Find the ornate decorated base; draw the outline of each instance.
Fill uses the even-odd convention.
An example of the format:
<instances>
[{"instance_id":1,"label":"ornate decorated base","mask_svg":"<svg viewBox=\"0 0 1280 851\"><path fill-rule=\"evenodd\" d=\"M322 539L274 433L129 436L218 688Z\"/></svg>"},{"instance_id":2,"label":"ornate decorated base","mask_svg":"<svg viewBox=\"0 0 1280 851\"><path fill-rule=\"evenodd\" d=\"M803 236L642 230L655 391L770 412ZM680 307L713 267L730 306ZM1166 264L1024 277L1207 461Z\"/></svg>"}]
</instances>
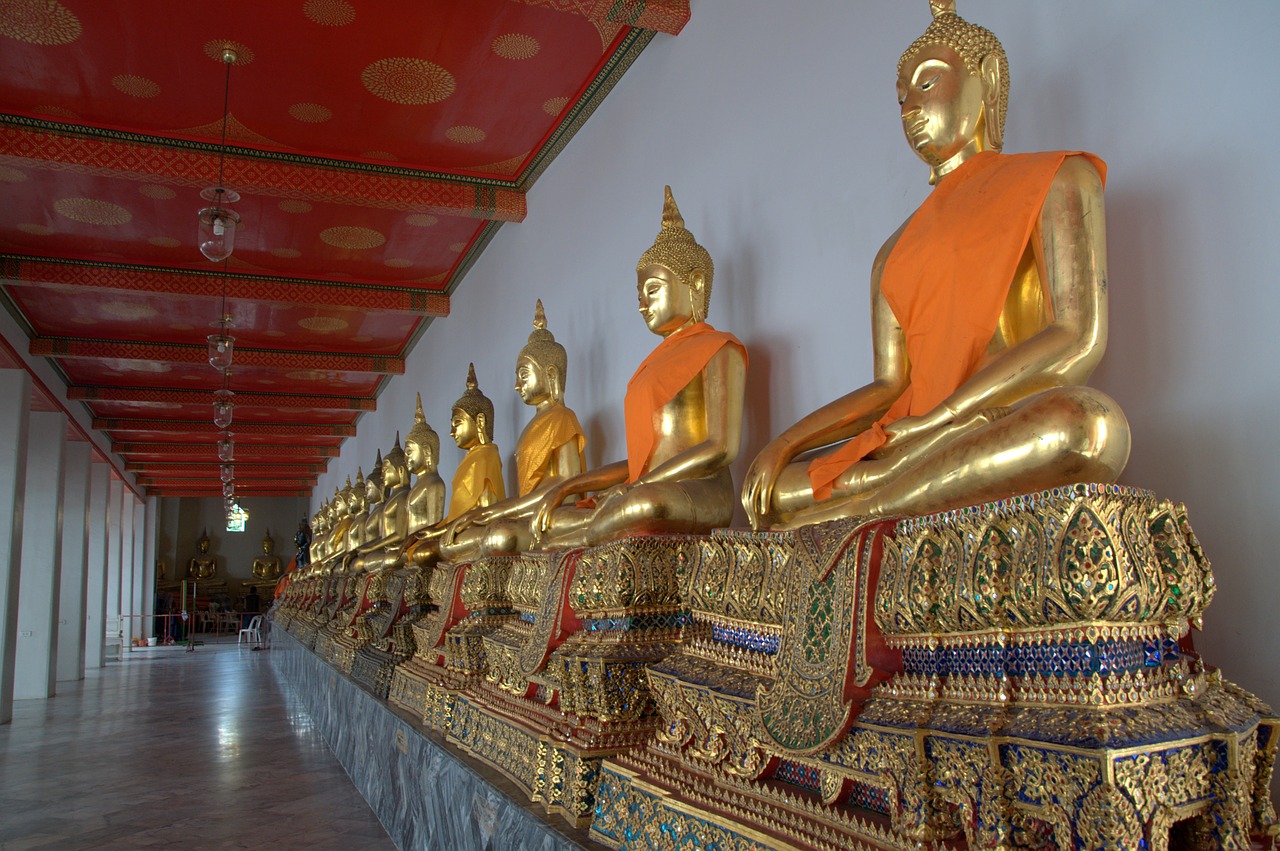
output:
<instances>
[{"instance_id":1,"label":"ornate decorated base","mask_svg":"<svg viewBox=\"0 0 1280 851\"><path fill-rule=\"evenodd\" d=\"M592 549L526 554L506 560L506 593L489 599L506 601L512 613L483 618L471 617L449 630L442 645L444 665L456 674L452 684L427 686L427 702L438 710L426 713L427 723L447 731L449 739L510 776L534 801L578 826L588 823L594 808L594 791L602 759L648 741L658 724L644 678L644 665L661 659L675 647L683 620L676 578L686 550L696 545L695 538L658 536L623 540Z\"/></svg>"},{"instance_id":2,"label":"ornate decorated base","mask_svg":"<svg viewBox=\"0 0 1280 851\"><path fill-rule=\"evenodd\" d=\"M593 835L616 847L655 847L697 834L699 844L738 847L906 848L925 842L963 842L972 847L1165 848L1174 839L1191 847L1248 847L1250 834L1275 833L1276 816L1268 795L1280 723L1268 707L1208 669L1180 638L1199 619L1213 592L1212 576L1181 508L1125 487L1075 486L940 515L859 528L834 526L774 534L720 533L707 540L682 572L681 587L692 618L679 652L648 669L649 686L660 707L664 725L647 748L604 762Z\"/></svg>"}]
</instances>

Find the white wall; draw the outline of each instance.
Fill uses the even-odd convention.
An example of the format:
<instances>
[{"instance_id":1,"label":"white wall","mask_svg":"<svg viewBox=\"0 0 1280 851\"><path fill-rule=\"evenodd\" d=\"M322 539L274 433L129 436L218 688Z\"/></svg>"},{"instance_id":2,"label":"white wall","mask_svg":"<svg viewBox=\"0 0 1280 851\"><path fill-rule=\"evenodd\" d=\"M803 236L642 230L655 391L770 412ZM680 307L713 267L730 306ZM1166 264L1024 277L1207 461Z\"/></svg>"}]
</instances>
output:
<instances>
[{"instance_id":1,"label":"white wall","mask_svg":"<svg viewBox=\"0 0 1280 851\"><path fill-rule=\"evenodd\" d=\"M515 356L529 332L534 298L544 299L551 328L570 351L568 401L589 431L591 464L623 456L621 404L625 381L655 341L635 314L634 263L658 231L664 182L671 184L690 228L717 261L711 321L744 339L751 356L747 443L736 474L768 439L803 414L869 378L867 274L876 248L928 193L927 172L902 140L893 87L898 56L928 23L927 3L773 2L766 0L694 0L692 21L678 38L659 35L530 193L528 219L503 228L453 299L451 317L434 323L412 354L405 377L394 380L315 490L314 505L412 423L414 390L423 390L426 413L444 440L442 474L448 479L461 454L447 439L449 407L462 390L469 359L497 408L496 440L507 454L528 415L511 389ZM1280 639L1272 626L1280 601L1271 536L1280 497L1280 459L1271 430L1280 417L1280 342L1273 209L1280 187L1273 149L1280 134L1271 61L1280 5L1271 0L1215 5L1189 0L1079 0L1065 4L964 0L961 14L996 31L1011 56L1012 95L1005 150L1087 149L1107 159L1112 339L1109 354L1092 382L1118 398L1132 423L1134 452L1123 481L1188 504L1194 527L1215 565L1219 590L1198 643L1210 662L1224 665L1228 676L1280 707Z\"/></svg>"}]
</instances>

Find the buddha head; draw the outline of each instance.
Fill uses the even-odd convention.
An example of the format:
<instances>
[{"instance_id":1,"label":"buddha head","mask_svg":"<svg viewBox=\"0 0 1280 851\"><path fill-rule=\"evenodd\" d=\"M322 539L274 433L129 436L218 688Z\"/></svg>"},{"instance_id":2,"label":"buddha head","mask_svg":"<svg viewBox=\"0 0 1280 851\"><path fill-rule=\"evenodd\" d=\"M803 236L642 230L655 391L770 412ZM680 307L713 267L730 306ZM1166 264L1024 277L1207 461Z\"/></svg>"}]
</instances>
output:
<instances>
[{"instance_id":1,"label":"buddha head","mask_svg":"<svg viewBox=\"0 0 1280 851\"><path fill-rule=\"evenodd\" d=\"M368 509L366 485L362 472L362 467L358 467L357 475L355 483L350 489L348 500L348 512L353 515L365 513Z\"/></svg>"},{"instance_id":2,"label":"buddha head","mask_svg":"<svg viewBox=\"0 0 1280 851\"><path fill-rule=\"evenodd\" d=\"M414 423L405 438L405 452L408 470L414 474L418 475L435 470L439 453L439 436L426 422L419 392L417 396Z\"/></svg>"},{"instance_id":3,"label":"buddha head","mask_svg":"<svg viewBox=\"0 0 1280 851\"><path fill-rule=\"evenodd\" d=\"M397 432L394 445L382 462L381 475L385 492L408 484L409 480L407 456L401 445L399 432Z\"/></svg>"},{"instance_id":4,"label":"buddha head","mask_svg":"<svg viewBox=\"0 0 1280 851\"><path fill-rule=\"evenodd\" d=\"M922 35L903 53L898 66L897 88L904 131L916 154L934 169L935 181L938 168L963 151L1001 150L1009 87L1008 61L1002 45L989 30L966 21L956 14L954 0L932 0L933 21Z\"/></svg>"},{"instance_id":5,"label":"buddha head","mask_svg":"<svg viewBox=\"0 0 1280 851\"><path fill-rule=\"evenodd\" d=\"M492 442L491 432L494 410L492 402L479 390L473 363L469 367L466 389L461 397L453 405L451 419L451 435L459 447L465 450Z\"/></svg>"},{"instance_id":6,"label":"buddha head","mask_svg":"<svg viewBox=\"0 0 1280 851\"><path fill-rule=\"evenodd\" d=\"M207 534L207 530L202 530L202 534L197 543L197 547L199 555L207 555L210 547L210 540Z\"/></svg>"},{"instance_id":7,"label":"buddha head","mask_svg":"<svg viewBox=\"0 0 1280 851\"><path fill-rule=\"evenodd\" d=\"M637 288L641 313L651 331L665 336L691 321L696 322L705 320L710 298L714 268L709 254L686 228L669 186L665 190L661 229L653 244L642 256L637 265Z\"/></svg>"},{"instance_id":8,"label":"buddha head","mask_svg":"<svg viewBox=\"0 0 1280 851\"><path fill-rule=\"evenodd\" d=\"M370 508L382 502L385 494L383 479L383 457L379 447L377 454L375 464L371 469L370 477L366 480L364 490L366 503Z\"/></svg>"},{"instance_id":9,"label":"buddha head","mask_svg":"<svg viewBox=\"0 0 1280 851\"><path fill-rule=\"evenodd\" d=\"M548 401L558 403L563 401L563 388L567 364L567 352L548 329L543 305L539 298L535 305L534 328L517 359L515 388L526 405L538 405Z\"/></svg>"},{"instance_id":10,"label":"buddha head","mask_svg":"<svg viewBox=\"0 0 1280 851\"><path fill-rule=\"evenodd\" d=\"M350 501L352 486L350 477L348 474L345 487L341 489L335 488L335 493L331 505L331 512L332 520L331 527L350 513Z\"/></svg>"},{"instance_id":11,"label":"buddha head","mask_svg":"<svg viewBox=\"0 0 1280 851\"><path fill-rule=\"evenodd\" d=\"M262 542L262 548L264 555L271 555L273 550L274 542L269 533L269 529L265 531L265 533Z\"/></svg>"}]
</instances>

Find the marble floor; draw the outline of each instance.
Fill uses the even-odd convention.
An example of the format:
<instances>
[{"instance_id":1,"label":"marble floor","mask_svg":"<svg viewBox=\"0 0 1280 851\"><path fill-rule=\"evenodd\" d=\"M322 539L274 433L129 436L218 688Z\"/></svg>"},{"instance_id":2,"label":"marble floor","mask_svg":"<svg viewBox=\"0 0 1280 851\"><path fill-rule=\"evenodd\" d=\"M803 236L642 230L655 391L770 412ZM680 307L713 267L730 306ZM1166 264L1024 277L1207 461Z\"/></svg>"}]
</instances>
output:
<instances>
[{"instance_id":1,"label":"marble floor","mask_svg":"<svg viewBox=\"0 0 1280 851\"><path fill-rule=\"evenodd\" d=\"M306 715L292 691L277 682L269 662L271 650L251 651L247 645L204 645L189 653L175 647L125 652L125 660L91 672L84 681L59 683L55 699L16 701L13 724L0 726L0 849L127 849L157 847L226 848L389 849L395 847Z\"/></svg>"}]
</instances>

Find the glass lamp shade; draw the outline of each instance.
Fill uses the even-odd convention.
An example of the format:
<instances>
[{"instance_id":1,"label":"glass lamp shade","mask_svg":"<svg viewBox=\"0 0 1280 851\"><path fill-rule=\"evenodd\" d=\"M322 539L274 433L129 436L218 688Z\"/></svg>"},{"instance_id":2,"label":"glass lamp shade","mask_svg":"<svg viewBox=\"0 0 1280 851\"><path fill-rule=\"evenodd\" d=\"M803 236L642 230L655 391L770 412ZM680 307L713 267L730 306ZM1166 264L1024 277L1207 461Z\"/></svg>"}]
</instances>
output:
<instances>
[{"instance_id":1,"label":"glass lamp shade","mask_svg":"<svg viewBox=\"0 0 1280 851\"><path fill-rule=\"evenodd\" d=\"M233 359L235 338L225 333L208 335L208 357L210 365L219 370L225 370L231 366Z\"/></svg>"},{"instance_id":2,"label":"glass lamp shade","mask_svg":"<svg viewBox=\"0 0 1280 851\"><path fill-rule=\"evenodd\" d=\"M198 213L199 222L198 233L198 244L203 255L212 262L220 262L232 255L235 245L235 239L240 217L234 210L215 206L201 209Z\"/></svg>"},{"instance_id":3,"label":"glass lamp shade","mask_svg":"<svg viewBox=\"0 0 1280 851\"><path fill-rule=\"evenodd\" d=\"M232 400L230 391L219 391L214 394L217 398L213 404L213 423L219 428L224 429L231 425L233 420L234 404Z\"/></svg>"},{"instance_id":4,"label":"glass lamp shade","mask_svg":"<svg viewBox=\"0 0 1280 851\"><path fill-rule=\"evenodd\" d=\"M229 464L223 464L220 468L220 478L223 483L227 483L233 480L233 467Z\"/></svg>"},{"instance_id":5,"label":"glass lamp shade","mask_svg":"<svg viewBox=\"0 0 1280 851\"><path fill-rule=\"evenodd\" d=\"M225 462L229 462L234 460L234 447L233 436L228 433L217 443L217 452L219 460Z\"/></svg>"},{"instance_id":6,"label":"glass lamp shade","mask_svg":"<svg viewBox=\"0 0 1280 851\"><path fill-rule=\"evenodd\" d=\"M223 484L223 494L225 498L230 499L234 497L234 482L227 482Z\"/></svg>"}]
</instances>

